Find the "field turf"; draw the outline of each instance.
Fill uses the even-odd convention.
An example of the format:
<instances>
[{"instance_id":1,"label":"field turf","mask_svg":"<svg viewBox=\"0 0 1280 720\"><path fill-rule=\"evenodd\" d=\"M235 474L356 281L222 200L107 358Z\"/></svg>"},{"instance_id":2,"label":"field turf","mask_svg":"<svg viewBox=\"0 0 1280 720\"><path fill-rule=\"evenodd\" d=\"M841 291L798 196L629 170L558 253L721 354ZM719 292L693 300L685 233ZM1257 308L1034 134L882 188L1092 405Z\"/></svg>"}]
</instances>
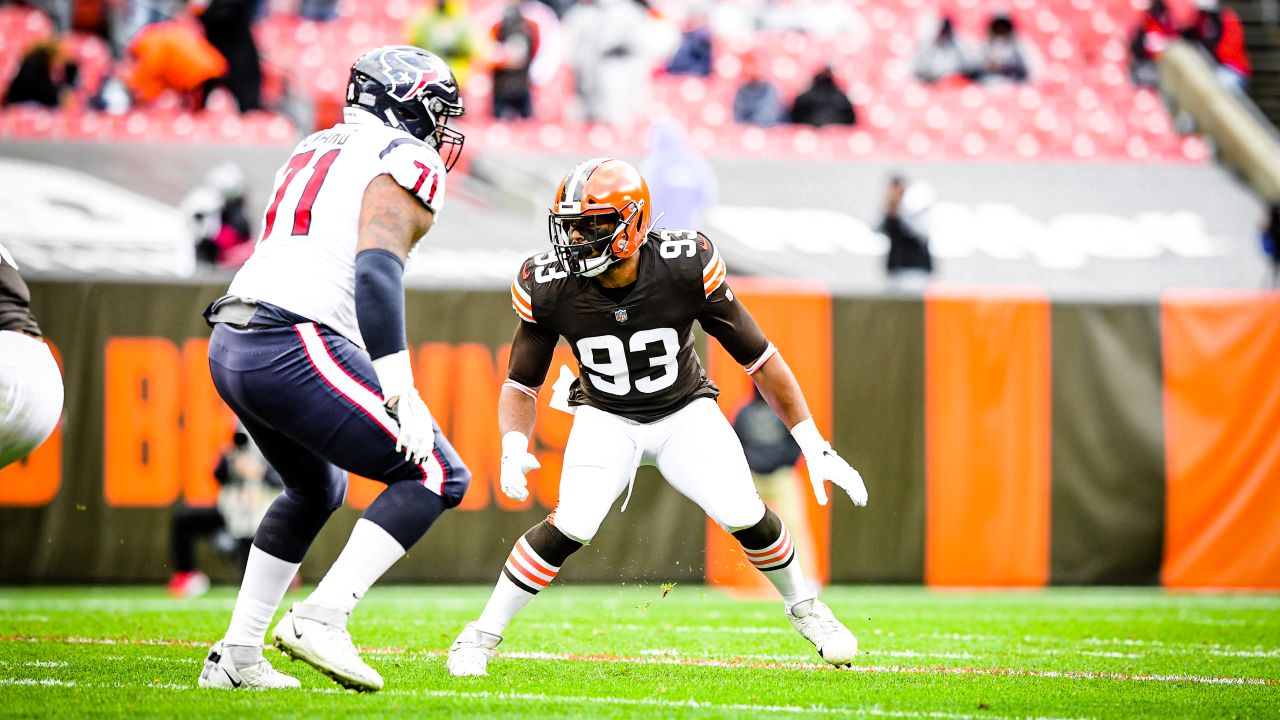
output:
<instances>
[{"instance_id":1,"label":"field turf","mask_svg":"<svg viewBox=\"0 0 1280 720\"><path fill-rule=\"evenodd\" d=\"M879 718L1280 717L1280 595L1165 594L1157 590L1067 589L1020 592L932 592L917 588L832 587L823 596L859 638L863 652L851 670L828 669L787 623L776 600L738 600L721 591L679 584L665 595L660 585L590 587L566 585L545 591L511 627L487 678L452 679L445 670L443 652L461 627L479 612L488 590L480 587L382 587L372 590L353 618L352 633L387 681L387 690L369 696L342 691L317 672L270 649L266 656L279 668L302 679L302 691L259 693L200 690L194 686L208 644L222 635L234 599L225 587L197 600L170 600L160 588L0 588L0 716L317 717L396 714L408 717L478 717Z\"/></svg>"}]
</instances>

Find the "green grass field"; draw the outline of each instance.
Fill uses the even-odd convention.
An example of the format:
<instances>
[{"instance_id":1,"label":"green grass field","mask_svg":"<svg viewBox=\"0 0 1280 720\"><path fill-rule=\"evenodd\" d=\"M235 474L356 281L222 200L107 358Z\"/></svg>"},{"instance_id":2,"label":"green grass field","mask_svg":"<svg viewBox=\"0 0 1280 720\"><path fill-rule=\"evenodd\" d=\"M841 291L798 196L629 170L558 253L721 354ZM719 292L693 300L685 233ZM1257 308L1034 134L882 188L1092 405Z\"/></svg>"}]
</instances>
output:
<instances>
[{"instance_id":1,"label":"green grass field","mask_svg":"<svg viewBox=\"0 0 1280 720\"><path fill-rule=\"evenodd\" d=\"M657 585L617 587L556 586L543 593L511 627L487 678L451 679L442 654L463 624L479 613L487 587L386 587L373 590L353 617L352 634L387 681L386 691L369 696L342 691L317 672L270 649L268 659L301 679L304 690L268 694L195 689L206 646L222 634L234 599L229 588L195 600L172 600L159 589L102 588L0 589L0 715L263 716L407 715L413 717L673 717L704 718L807 717L970 718L1057 717L1280 717L1280 597L1255 595L1173 595L1154 590L1053 590L1030 592L932 592L916 588L831 588L823 596L858 636L863 653L851 671L822 667L815 651L789 627L776 601L738 600L721 591L680 585L665 596Z\"/></svg>"}]
</instances>

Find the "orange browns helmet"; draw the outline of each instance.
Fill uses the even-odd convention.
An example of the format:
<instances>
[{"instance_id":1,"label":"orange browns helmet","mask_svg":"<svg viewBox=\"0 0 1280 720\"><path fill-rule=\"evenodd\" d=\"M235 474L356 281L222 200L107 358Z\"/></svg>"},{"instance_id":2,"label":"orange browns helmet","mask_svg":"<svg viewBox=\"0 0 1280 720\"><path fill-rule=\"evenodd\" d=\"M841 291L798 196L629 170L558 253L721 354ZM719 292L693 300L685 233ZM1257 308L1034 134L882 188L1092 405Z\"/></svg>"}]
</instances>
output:
<instances>
[{"instance_id":1,"label":"orange browns helmet","mask_svg":"<svg viewBox=\"0 0 1280 720\"><path fill-rule=\"evenodd\" d=\"M618 261L633 256L646 241L651 216L649 191L646 182L637 170L625 161L609 158L593 158L578 165L564 177L559 186L549 214L549 232L551 243L564 269L573 275L591 277L599 274Z\"/></svg>"}]
</instances>

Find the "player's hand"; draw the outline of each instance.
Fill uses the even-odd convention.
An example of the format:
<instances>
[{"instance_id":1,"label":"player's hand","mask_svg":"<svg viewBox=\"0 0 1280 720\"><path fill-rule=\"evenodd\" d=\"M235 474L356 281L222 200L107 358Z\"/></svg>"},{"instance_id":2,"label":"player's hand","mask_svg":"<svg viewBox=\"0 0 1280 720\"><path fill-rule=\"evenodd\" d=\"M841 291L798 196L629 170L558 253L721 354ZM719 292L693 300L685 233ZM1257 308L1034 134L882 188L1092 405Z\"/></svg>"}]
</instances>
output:
<instances>
[{"instance_id":1,"label":"player's hand","mask_svg":"<svg viewBox=\"0 0 1280 720\"><path fill-rule=\"evenodd\" d=\"M500 468L500 483L503 494L516 501L525 501L528 497L527 480L525 475L532 470L540 468L540 464L536 457L528 451L528 439L523 433L513 431L505 434L502 439L503 451Z\"/></svg>"},{"instance_id":2,"label":"player's hand","mask_svg":"<svg viewBox=\"0 0 1280 720\"><path fill-rule=\"evenodd\" d=\"M826 506L828 500L825 484L828 481L844 490L856 506L866 506L868 499L868 493L861 475L836 453L829 443L821 436L812 420L810 419L798 424L791 431L800 447L805 458L814 495L820 505Z\"/></svg>"},{"instance_id":3,"label":"player's hand","mask_svg":"<svg viewBox=\"0 0 1280 720\"><path fill-rule=\"evenodd\" d=\"M399 424L395 447L396 451L404 451L406 460L413 463L424 463L432 454L434 447L434 422L428 408L415 389L411 388L407 393L391 401L388 406L388 412Z\"/></svg>"},{"instance_id":4,"label":"player's hand","mask_svg":"<svg viewBox=\"0 0 1280 720\"><path fill-rule=\"evenodd\" d=\"M412 372L407 351L400 352L373 360L373 364L389 415L398 422L395 448L397 452L404 451L406 460L415 463L421 463L431 456L434 446L434 423L429 410L414 386Z\"/></svg>"}]
</instances>

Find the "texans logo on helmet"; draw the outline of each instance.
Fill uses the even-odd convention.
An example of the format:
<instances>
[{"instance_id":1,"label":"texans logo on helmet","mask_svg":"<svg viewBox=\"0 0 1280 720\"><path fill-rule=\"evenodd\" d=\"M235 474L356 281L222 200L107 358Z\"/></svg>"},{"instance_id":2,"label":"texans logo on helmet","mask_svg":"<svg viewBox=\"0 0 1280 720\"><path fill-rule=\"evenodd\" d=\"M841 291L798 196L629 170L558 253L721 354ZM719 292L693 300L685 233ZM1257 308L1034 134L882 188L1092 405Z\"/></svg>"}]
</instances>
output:
<instances>
[{"instance_id":1,"label":"texans logo on helmet","mask_svg":"<svg viewBox=\"0 0 1280 720\"><path fill-rule=\"evenodd\" d=\"M416 55L402 50L389 50L381 54L379 59L389 88L388 95L401 102L406 101L414 97L429 84L448 77L448 73L443 71L438 60L434 58L426 59L420 54ZM425 68L418 65L425 60L429 64ZM409 58L418 61L413 63Z\"/></svg>"}]
</instances>

